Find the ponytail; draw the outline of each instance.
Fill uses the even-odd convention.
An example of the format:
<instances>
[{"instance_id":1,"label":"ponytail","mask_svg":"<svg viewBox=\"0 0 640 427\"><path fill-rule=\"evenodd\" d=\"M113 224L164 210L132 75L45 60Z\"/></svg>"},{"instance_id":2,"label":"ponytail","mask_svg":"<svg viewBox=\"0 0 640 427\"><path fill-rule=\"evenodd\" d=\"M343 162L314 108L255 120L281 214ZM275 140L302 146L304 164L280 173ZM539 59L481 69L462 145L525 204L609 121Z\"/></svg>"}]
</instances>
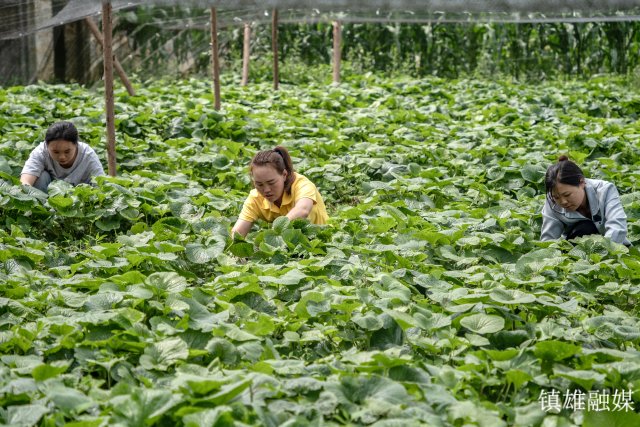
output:
<instances>
[{"instance_id":1,"label":"ponytail","mask_svg":"<svg viewBox=\"0 0 640 427\"><path fill-rule=\"evenodd\" d=\"M264 166L268 165L274 168L279 174L283 174L284 171L287 171L287 176L284 183L284 190L287 194L291 194L291 187L295 179L295 178L292 160L286 148L277 145L274 149L261 151L256 154L252 160L250 166L250 172L252 172L254 166Z\"/></svg>"}]
</instances>

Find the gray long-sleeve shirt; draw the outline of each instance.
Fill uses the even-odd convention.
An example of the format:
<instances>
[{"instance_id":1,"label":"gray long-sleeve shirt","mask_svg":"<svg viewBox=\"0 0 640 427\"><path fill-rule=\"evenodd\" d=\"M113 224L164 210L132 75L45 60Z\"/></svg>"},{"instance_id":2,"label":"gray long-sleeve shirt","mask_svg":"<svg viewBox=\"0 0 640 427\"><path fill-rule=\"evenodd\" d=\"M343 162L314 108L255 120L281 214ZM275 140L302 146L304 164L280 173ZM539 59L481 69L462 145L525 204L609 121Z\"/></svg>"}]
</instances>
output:
<instances>
[{"instance_id":1,"label":"gray long-sleeve shirt","mask_svg":"<svg viewBox=\"0 0 640 427\"><path fill-rule=\"evenodd\" d=\"M96 153L90 146L83 142L79 141L77 147L78 152L75 160L73 164L70 168L64 168L57 162L51 158L45 142L40 143L31 153L23 168L21 173L39 177L43 171L47 171L51 176L52 179L57 179L64 180L75 185L82 183L90 183L92 176L104 175L104 170Z\"/></svg>"},{"instance_id":2,"label":"gray long-sleeve shirt","mask_svg":"<svg viewBox=\"0 0 640 427\"><path fill-rule=\"evenodd\" d=\"M601 234L615 242L628 245L631 243L626 239L627 231L627 217L622 206L619 194L614 184L602 180L586 179L585 189L594 223ZM553 206L551 202L547 199L542 210L542 216L543 220L540 241L559 239L561 236L566 237L566 230L568 226L582 220L589 219L577 212L567 210L557 205Z\"/></svg>"}]
</instances>

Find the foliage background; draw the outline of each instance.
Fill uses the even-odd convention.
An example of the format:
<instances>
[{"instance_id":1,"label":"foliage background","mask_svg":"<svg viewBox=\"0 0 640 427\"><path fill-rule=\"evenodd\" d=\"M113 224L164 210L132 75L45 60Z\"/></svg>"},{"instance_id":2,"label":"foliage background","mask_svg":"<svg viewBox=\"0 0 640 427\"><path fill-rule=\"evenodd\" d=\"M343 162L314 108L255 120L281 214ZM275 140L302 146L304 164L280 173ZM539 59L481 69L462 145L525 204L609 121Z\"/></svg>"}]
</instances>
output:
<instances>
[{"instance_id":1,"label":"foliage background","mask_svg":"<svg viewBox=\"0 0 640 427\"><path fill-rule=\"evenodd\" d=\"M400 73L419 77L430 75L452 78L463 76L493 77L502 76L530 79L554 78L559 76L584 77L604 73L629 74L636 70L640 56L640 22L622 20L618 22L510 23L429 23L425 24L377 23L343 23L343 57L356 72ZM116 31L127 37L134 56L125 60L130 70L147 75L161 73L207 73L210 61L209 33L206 25L209 11L179 7L169 8L141 8L120 14ZM332 27L330 23L309 24L279 24L279 56L283 62L317 66L330 64L332 48ZM252 24L252 57L254 61L252 79L270 79L271 29L269 24ZM237 24L220 29L221 55L227 67L239 71L242 52L243 27Z\"/></svg>"}]
</instances>

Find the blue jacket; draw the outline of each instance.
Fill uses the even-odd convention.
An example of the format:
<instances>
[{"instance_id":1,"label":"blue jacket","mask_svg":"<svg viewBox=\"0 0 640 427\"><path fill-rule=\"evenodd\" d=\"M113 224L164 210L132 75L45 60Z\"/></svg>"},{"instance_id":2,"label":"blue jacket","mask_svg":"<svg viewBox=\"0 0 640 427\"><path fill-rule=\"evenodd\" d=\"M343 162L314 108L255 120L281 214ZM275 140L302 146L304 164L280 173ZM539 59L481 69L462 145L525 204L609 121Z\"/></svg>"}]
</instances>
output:
<instances>
[{"instance_id":1,"label":"blue jacket","mask_svg":"<svg viewBox=\"0 0 640 427\"><path fill-rule=\"evenodd\" d=\"M627 217L622 206L619 194L614 184L602 180L586 179L585 189L594 222L601 235L609 238L614 242L628 245L631 243L626 239L627 231ZM540 240L545 241L566 237L566 226L588 218L575 211L568 211L557 205L553 206L551 201L547 199L542 210L543 221Z\"/></svg>"}]
</instances>

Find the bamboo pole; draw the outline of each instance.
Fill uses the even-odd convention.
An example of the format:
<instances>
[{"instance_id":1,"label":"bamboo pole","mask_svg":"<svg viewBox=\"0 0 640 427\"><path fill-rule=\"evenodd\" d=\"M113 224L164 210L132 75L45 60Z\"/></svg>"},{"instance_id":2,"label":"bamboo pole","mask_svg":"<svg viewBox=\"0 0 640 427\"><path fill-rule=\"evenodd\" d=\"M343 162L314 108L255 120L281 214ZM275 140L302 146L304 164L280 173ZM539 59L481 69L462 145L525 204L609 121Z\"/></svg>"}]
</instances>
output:
<instances>
[{"instance_id":1,"label":"bamboo pole","mask_svg":"<svg viewBox=\"0 0 640 427\"><path fill-rule=\"evenodd\" d=\"M245 87L248 83L249 75L250 47L250 43L251 31L250 23L244 23L244 33L243 56L242 80L241 85Z\"/></svg>"},{"instance_id":2,"label":"bamboo pole","mask_svg":"<svg viewBox=\"0 0 640 427\"><path fill-rule=\"evenodd\" d=\"M341 21L334 21L333 24L333 83L340 83L341 57Z\"/></svg>"},{"instance_id":3,"label":"bamboo pole","mask_svg":"<svg viewBox=\"0 0 640 427\"><path fill-rule=\"evenodd\" d=\"M279 85L279 76L278 53L278 10L274 8L273 10L272 23L272 39L273 61L273 81L274 89L278 91Z\"/></svg>"},{"instance_id":4,"label":"bamboo pole","mask_svg":"<svg viewBox=\"0 0 640 427\"><path fill-rule=\"evenodd\" d=\"M110 0L102 0L102 13L103 51L105 99L106 120L107 140L108 172L110 176L116 176L116 150L115 146L114 95L113 90L114 86L113 75L112 27L112 8Z\"/></svg>"},{"instance_id":5,"label":"bamboo pole","mask_svg":"<svg viewBox=\"0 0 640 427\"><path fill-rule=\"evenodd\" d=\"M212 59L213 88L214 96L214 106L215 110L220 110L221 105L220 96L220 80L218 48L217 21L217 12L215 7L210 9L211 17L210 16L211 24L211 37Z\"/></svg>"},{"instance_id":6,"label":"bamboo pole","mask_svg":"<svg viewBox=\"0 0 640 427\"><path fill-rule=\"evenodd\" d=\"M130 96L135 96L135 92L118 59L114 57L114 65L115 69L126 88ZM86 17L85 22L89 28L92 33L94 37L98 42L102 49L104 49L104 41L101 33L98 27L95 23L91 17Z\"/></svg>"}]
</instances>

